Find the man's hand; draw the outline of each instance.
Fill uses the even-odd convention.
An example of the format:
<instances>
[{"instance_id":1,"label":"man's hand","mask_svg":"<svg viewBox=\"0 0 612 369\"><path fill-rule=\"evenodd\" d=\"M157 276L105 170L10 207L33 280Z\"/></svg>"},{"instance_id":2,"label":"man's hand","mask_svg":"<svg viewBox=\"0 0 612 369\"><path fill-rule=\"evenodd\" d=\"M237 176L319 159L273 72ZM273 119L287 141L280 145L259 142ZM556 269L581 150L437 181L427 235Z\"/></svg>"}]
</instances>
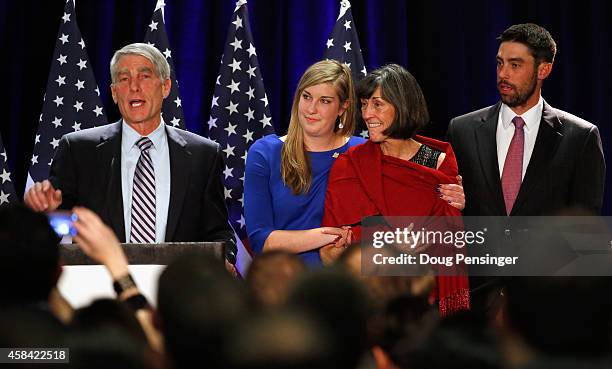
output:
<instances>
[{"instance_id":1,"label":"man's hand","mask_svg":"<svg viewBox=\"0 0 612 369\"><path fill-rule=\"evenodd\" d=\"M448 202L452 206L462 211L465 207L465 197L463 188L462 183L462 178L459 174L457 177L458 184L442 184L438 186L438 191L440 194L440 198Z\"/></svg>"},{"instance_id":2,"label":"man's hand","mask_svg":"<svg viewBox=\"0 0 612 369\"><path fill-rule=\"evenodd\" d=\"M61 190L55 189L49 180L45 180L42 182L37 182L28 190L24 196L24 201L27 206L34 211L39 212L50 212L55 210L62 204L62 195Z\"/></svg>"},{"instance_id":3,"label":"man's hand","mask_svg":"<svg viewBox=\"0 0 612 369\"><path fill-rule=\"evenodd\" d=\"M78 219L73 223L78 234L73 238L78 244L82 251L92 259L106 266L114 280L128 273L128 262L126 257L114 232L107 226L102 221L93 211L82 207L76 207L72 210Z\"/></svg>"}]
</instances>

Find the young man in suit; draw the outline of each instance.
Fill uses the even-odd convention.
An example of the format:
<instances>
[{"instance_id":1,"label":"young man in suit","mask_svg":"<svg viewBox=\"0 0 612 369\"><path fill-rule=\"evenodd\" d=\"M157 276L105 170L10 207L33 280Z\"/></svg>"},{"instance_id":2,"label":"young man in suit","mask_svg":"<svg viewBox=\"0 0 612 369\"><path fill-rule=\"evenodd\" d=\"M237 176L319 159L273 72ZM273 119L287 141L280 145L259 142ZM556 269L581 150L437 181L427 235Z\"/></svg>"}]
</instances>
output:
<instances>
[{"instance_id":1,"label":"young man in suit","mask_svg":"<svg viewBox=\"0 0 612 369\"><path fill-rule=\"evenodd\" d=\"M448 129L448 138L455 150L466 197L465 215L491 216L518 215L528 216L552 214L557 210L569 207L579 207L598 215L602 207L605 175L605 164L600 136L596 126L580 118L550 106L541 96L542 83L551 74L556 50L555 41L547 30L535 24L517 24L505 30L498 39L500 44L497 56L497 86L502 101L492 106L452 119Z\"/></svg>"},{"instance_id":2,"label":"young man in suit","mask_svg":"<svg viewBox=\"0 0 612 369\"><path fill-rule=\"evenodd\" d=\"M492 106L452 119L448 129L448 138L455 152L462 177L466 200L464 215L477 216L528 216L551 215L564 208L579 207L591 214L599 214L602 208L605 176L605 163L599 131L596 126L580 118L550 106L541 96L543 82L551 74L557 45L547 30L535 24L517 24L505 30L498 39L500 43L497 55L497 85L501 101ZM494 313L499 306L501 286L496 278L471 276L470 283L473 310Z\"/></svg>"},{"instance_id":3,"label":"young man in suit","mask_svg":"<svg viewBox=\"0 0 612 369\"><path fill-rule=\"evenodd\" d=\"M194 241L227 241L226 258L232 262L236 251L233 233L228 222L221 176L223 157L217 144L194 134L166 125L161 118L162 103L171 90L170 67L162 53L154 47L146 44L138 43L125 46L114 54L110 64L112 97L123 117L116 123L68 134L62 138L53 161L49 180L34 184L24 196L25 203L34 210L49 212L58 208L69 209L77 205L89 208L95 212L113 229L121 242L144 243Z\"/></svg>"}]
</instances>

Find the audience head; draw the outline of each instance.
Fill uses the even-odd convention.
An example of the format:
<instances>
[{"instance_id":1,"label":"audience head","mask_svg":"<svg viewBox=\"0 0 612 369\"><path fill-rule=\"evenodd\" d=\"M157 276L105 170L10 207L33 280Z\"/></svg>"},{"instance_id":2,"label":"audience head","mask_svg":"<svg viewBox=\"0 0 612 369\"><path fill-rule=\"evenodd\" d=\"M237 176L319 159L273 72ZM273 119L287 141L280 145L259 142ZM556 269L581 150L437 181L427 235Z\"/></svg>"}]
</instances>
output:
<instances>
[{"instance_id":1,"label":"audience head","mask_svg":"<svg viewBox=\"0 0 612 369\"><path fill-rule=\"evenodd\" d=\"M429 122L429 115L424 95L418 83L412 74L398 64L389 64L374 70L361 80L357 88L357 97L361 103L361 117L367 125L371 141L380 142L387 138L400 139L410 139Z\"/></svg>"},{"instance_id":2,"label":"audience head","mask_svg":"<svg viewBox=\"0 0 612 369\"><path fill-rule=\"evenodd\" d=\"M248 314L247 308L248 304L246 292L241 284L227 273L222 260L206 254L182 255L167 266L160 277L158 295L158 312L162 332L165 338L167 352L177 368L190 368L195 363L206 360L208 368L222 368L226 360L223 356L223 349L231 338L228 333L239 320Z\"/></svg>"},{"instance_id":3,"label":"audience head","mask_svg":"<svg viewBox=\"0 0 612 369\"><path fill-rule=\"evenodd\" d=\"M226 349L230 362L229 368L236 369L306 369L315 368L319 369L334 368L331 364L331 352L334 348L329 337L316 321L307 315L294 312L278 311L272 314L266 313L247 319L233 335L234 338Z\"/></svg>"},{"instance_id":4,"label":"audience head","mask_svg":"<svg viewBox=\"0 0 612 369\"><path fill-rule=\"evenodd\" d=\"M303 275L296 283L288 298L288 307L309 314L320 321L323 327L328 330L333 343L335 367L340 368L354 368L360 359L367 342L365 324L369 310L367 295L359 282L348 274L335 269L329 269L309 272Z\"/></svg>"},{"instance_id":5,"label":"audience head","mask_svg":"<svg viewBox=\"0 0 612 369\"><path fill-rule=\"evenodd\" d=\"M256 256L253 260L249 268L246 278L246 283L251 295L254 299L261 307L268 308L279 307L284 305L289 289L298 275L306 269L304 262L296 255L281 251L269 251Z\"/></svg>"},{"instance_id":6,"label":"audience head","mask_svg":"<svg viewBox=\"0 0 612 369\"><path fill-rule=\"evenodd\" d=\"M24 206L16 204L0 207L0 261L0 306L30 304L34 303L47 302L51 291L55 287L61 271L59 263L59 243L60 239L49 224L48 218L43 213L36 213Z\"/></svg>"},{"instance_id":7,"label":"audience head","mask_svg":"<svg viewBox=\"0 0 612 369\"><path fill-rule=\"evenodd\" d=\"M547 355L580 357L599 356L609 353L611 348L612 300L612 283L608 277L513 277L505 279L506 317L509 330L517 334L533 350Z\"/></svg>"},{"instance_id":8,"label":"audience head","mask_svg":"<svg viewBox=\"0 0 612 369\"><path fill-rule=\"evenodd\" d=\"M293 101L287 136L281 152L281 172L284 183L296 194L307 192L312 180L311 166L306 152L308 149L305 144L304 136L313 137L331 137L335 134L344 137L348 137L352 135L355 125L354 98L354 88L350 69L344 64L334 60L323 60L314 64L307 69L300 80Z\"/></svg>"}]
</instances>

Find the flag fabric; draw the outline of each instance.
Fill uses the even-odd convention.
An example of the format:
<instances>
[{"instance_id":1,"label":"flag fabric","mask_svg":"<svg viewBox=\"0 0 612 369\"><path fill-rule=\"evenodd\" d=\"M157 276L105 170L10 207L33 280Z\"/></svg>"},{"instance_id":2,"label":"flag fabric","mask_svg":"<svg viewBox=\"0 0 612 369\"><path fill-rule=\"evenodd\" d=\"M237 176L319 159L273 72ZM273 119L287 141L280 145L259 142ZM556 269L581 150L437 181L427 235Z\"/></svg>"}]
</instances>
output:
<instances>
[{"instance_id":1,"label":"flag fabric","mask_svg":"<svg viewBox=\"0 0 612 369\"><path fill-rule=\"evenodd\" d=\"M353 19L350 2L347 0L341 0L340 7L340 11L331 35L326 44L326 49L324 57L327 59L334 59L347 65L351 70L355 84L368 73L365 66L355 24ZM367 130L358 127L356 133L367 139Z\"/></svg>"},{"instance_id":2,"label":"flag fabric","mask_svg":"<svg viewBox=\"0 0 612 369\"><path fill-rule=\"evenodd\" d=\"M230 24L219 73L216 82L208 125L209 137L218 143L225 154L225 166L223 174L225 185L225 198L228 206L230 222L242 244L238 246L237 266L241 274L245 272L251 259L248 244L243 209L243 188L245 164L248 150L252 143L265 135L274 133L268 101L251 33L246 0L238 0Z\"/></svg>"},{"instance_id":3,"label":"flag fabric","mask_svg":"<svg viewBox=\"0 0 612 369\"><path fill-rule=\"evenodd\" d=\"M52 61L37 132L26 185L26 192L33 183L47 179L53 156L61 138L64 134L96 126L107 124L107 120L99 94L99 90L90 64L84 42L77 24L73 0L68 0L65 5L64 12L62 17Z\"/></svg>"},{"instance_id":4,"label":"flag fabric","mask_svg":"<svg viewBox=\"0 0 612 369\"><path fill-rule=\"evenodd\" d=\"M16 201L17 197L15 192L13 183L11 180L8 164L6 151L3 144L1 136L0 139L0 202L0 206L11 203Z\"/></svg>"},{"instance_id":5,"label":"flag fabric","mask_svg":"<svg viewBox=\"0 0 612 369\"><path fill-rule=\"evenodd\" d=\"M164 100L162 108L162 116L165 123L180 128L185 129L185 123L179 91L179 88L169 43L164 20L164 10L165 4L164 0L158 0L149 25L148 26L144 41L160 50L166 58L170 66L171 72L170 76L172 83L170 93Z\"/></svg>"}]
</instances>

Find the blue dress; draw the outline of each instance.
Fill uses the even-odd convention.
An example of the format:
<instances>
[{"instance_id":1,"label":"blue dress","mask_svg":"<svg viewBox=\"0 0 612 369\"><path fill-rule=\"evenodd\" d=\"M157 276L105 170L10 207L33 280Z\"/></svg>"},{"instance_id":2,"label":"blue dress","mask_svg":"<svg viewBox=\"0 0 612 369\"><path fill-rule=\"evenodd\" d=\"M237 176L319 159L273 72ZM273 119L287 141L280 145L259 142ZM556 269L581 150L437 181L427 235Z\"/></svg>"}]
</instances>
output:
<instances>
[{"instance_id":1,"label":"blue dress","mask_svg":"<svg viewBox=\"0 0 612 369\"><path fill-rule=\"evenodd\" d=\"M281 152L283 143L277 135L273 134L257 140L248 151L245 173L244 194L245 219L250 245L255 253L260 253L267 238L273 230L306 230L320 227L323 215L325 198L329 171L335 159L334 153L343 153L351 147L366 142L362 137L351 137L347 143L338 149L322 152L308 152L311 163L313 177L310 189L306 194L295 195L284 183L281 176ZM314 249L299 254L307 265L321 265L318 249Z\"/></svg>"}]
</instances>

